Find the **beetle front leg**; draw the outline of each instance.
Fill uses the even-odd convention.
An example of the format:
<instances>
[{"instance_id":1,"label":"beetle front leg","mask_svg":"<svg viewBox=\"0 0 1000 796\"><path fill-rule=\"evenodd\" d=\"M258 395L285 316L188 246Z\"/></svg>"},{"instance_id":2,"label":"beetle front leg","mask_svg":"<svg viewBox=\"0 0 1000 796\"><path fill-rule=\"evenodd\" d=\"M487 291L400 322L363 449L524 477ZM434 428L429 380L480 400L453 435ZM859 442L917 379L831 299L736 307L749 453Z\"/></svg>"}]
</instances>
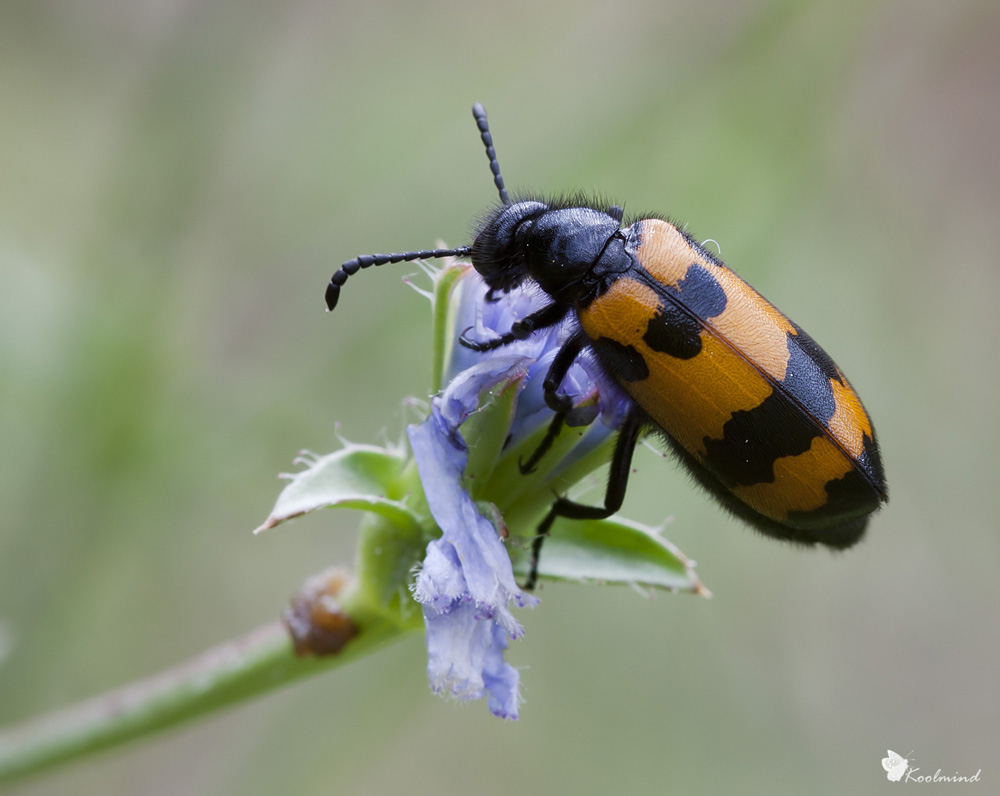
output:
<instances>
[{"instance_id":1,"label":"beetle front leg","mask_svg":"<svg viewBox=\"0 0 1000 796\"><path fill-rule=\"evenodd\" d=\"M510 331L491 340L483 341L475 341L466 336L472 327L465 328L458 341L464 346L478 352L487 352L510 344L516 341L525 339L531 335L534 331L552 326L563 320L569 310L568 306L557 303L553 303L513 323Z\"/></svg>"}]
</instances>

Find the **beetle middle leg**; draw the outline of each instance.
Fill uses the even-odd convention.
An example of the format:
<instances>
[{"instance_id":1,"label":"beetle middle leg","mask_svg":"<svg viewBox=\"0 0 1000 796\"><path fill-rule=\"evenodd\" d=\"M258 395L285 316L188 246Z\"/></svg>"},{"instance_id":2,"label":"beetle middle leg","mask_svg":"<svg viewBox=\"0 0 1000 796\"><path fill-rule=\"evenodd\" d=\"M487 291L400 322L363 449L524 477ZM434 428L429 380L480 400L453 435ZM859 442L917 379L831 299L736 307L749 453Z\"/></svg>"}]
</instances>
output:
<instances>
[{"instance_id":1,"label":"beetle middle leg","mask_svg":"<svg viewBox=\"0 0 1000 796\"><path fill-rule=\"evenodd\" d=\"M550 366L543 383L543 394L547 406L554 411L555 415L544 438L528 459L519 461L519 467L522 474L532 473L541 459L550 448L561 431L568 413L573 406L570 396L557 392L573 363L586 343L586 339L583 333L578 331L560 348Z\"/></svg>"},{"instance_id":2,"label":"beetle middle leg","mask_svg":"<svg viewBox=\"0 0 1000 796\"><path fill-rule=\"evenodd\" d=\"M563 517L576 520L605 519L618 511L623 503L635 448L647 417L638 409L634 409L628 415L619 433L612 459L608 483L603 506L591 506L580 504L562 497L558 497L539 526L532 544L529 574L522 588L528 591L532 591L538 579L538 564L542 547L556 518Z\"/></svg>"}]
</instances>

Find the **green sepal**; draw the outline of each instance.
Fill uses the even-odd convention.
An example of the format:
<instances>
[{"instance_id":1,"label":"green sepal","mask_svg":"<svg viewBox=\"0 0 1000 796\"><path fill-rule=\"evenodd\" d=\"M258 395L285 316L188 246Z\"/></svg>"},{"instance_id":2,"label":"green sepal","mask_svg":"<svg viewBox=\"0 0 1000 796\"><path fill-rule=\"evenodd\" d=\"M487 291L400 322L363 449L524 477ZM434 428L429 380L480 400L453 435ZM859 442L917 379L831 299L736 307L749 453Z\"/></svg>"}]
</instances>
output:
<instances>
[{"instance_id":1,"label":"green sepal","mask_svg":"<svg viewBox=\"0 0 1000 796\"><path fill-rule=\"evenodd\" d=\"M480 395L479 408L462 423L460 431L468 446L468 458L465 470L465 487L476 500L492 480L494 469L501 457L513 419L525 372L524 368L513 367L510 375L492 389Z\"/></svg>"},{"instance_id":2,"label":"green sepal","mask_svg":"<svg viewBox=\"0 0 1000 796\"><path fill-rule=\"evenodd\" d=\"M407 458L404 452L373 446L350 444L343 449L324 456L303 458L309 465L305 470L285 476L290 480L280 494L268 518L254 533L270 529L286 521L321 508L348 508L364 510L381 516L404 531L419 531L424 519L401 500L407 492L403 476Z\"/></svg>"},{"instance_id":3,"label":"green sepal","mask_svg":"<svg viewBox=\"0 0 1000 796\"><path fill-rule=\"evenodd\" d=\"M387 620L401 627L414 627L421 621L419 609L409 592L410 573L423 557L427 541L434 529L432 518L418 510L426 506L416 469L403 451L350 443L344 449L325 456L305 459L309 465L305 470L288 476L290 482L281 493L269 518L256 532L272 528L283 522L322 508L360 509L368 513L361 525L355 565L355 582L349 593L342 595L341 601L356 623L367 624Z\"/></svg>"},{"instance_id":4,"label":"green sepal","mask_svg":"<svg viewBox=\"0 0 1000 796\"><path fill-rule=\"evenodd\" d=\"M351 600L352 617L362 621L373 622L380 619L388 619L402 628L414 629L423 625L422 613L419 604L414 600L409 588L413 572L423 559L426 553L427 539L420 531L407 531L387 518L370 514L365 516L361 526L354 568L355 590Z\"/></svg>"},{"instance_id":5,"label":"green sepal","mask_svg":"<svg viewBox=\"0 0 1000 796\"><path fill-rule=\"evenodd\" d=\"M434 281L432 315L432 393L438 393L446 386L442 383L444 363L450 358L451 346L456 344L454 330L454 318L457 302L451 301L451 295L461 278L472 266L459 266L448 264L436 276Z\"/></svg>"},{"instance_id":6,"label":"green sepal","mask_svg":"<svg viewBox=\"0 0 1000 796\"><path fill-rule=\"evenodd\" d=\"M555 492L563 492L588 473L604 464L613 445L613 439L577 461L569 468L558 469L561 463L572 458L573 451L586 437L593 426L576 427L565 425L533 472L527 476L520 469L521 462L530 458L548 433L550 422L546 422L510 449L504 450L491 475L488 491L481 497L494 501L505 513L514 512L518 518L538 516L551 504ZM579 409L596 403L596 396L576 405Z\"/></svg>"}]
</instances>

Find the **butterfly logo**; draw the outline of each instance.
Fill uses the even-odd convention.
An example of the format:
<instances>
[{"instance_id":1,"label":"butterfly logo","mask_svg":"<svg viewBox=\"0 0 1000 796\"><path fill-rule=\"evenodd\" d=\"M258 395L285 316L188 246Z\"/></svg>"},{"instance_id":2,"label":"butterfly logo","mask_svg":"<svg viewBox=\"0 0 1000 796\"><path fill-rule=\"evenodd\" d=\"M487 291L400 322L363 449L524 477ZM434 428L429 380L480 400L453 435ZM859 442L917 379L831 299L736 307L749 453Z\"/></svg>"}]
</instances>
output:
<instances>
[{"instance_id":1,"label":"butterfly logo","mask_svg":"<svg viewBox=\"0 0 1000 796\"><path fill-rule=\"evenodd\" d=\"M891 750L887 750L888 756L882 760L882 767L886 770L888 780L894 782L898 782L905 774L909 765L909 760L903 757Z\"/></svg>"}]
</instances>

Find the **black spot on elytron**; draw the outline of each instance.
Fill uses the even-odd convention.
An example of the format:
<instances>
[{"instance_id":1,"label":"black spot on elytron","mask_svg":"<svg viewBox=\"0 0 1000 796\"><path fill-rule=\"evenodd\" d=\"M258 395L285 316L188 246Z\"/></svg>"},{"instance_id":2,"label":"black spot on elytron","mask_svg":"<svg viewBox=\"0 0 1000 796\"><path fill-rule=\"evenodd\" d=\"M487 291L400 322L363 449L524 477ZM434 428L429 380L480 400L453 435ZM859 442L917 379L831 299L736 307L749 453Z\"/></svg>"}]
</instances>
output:
<instances>
[{"instance_id":1,"label":"black spot on elytron","mask_svg":"<svg viewBox=\"0 0 1000 796\"><path fill-rule=\"evenodd\" d=\"M690 359L701 353L702 345L700 334L703 327L702 320L717 316L725 309L727 301L724 290L706 268L694 262L676 287L651 280L652 285L660 297L657 312L649 322L643 340L654 350L681 359Z\"/></svg>"},{"instance_id":2,"label":"black spot on elytron","mask_svg":"<svg viewBox=\"0 0 1000 796\"><path fill-rule=\"evenodd\" d=\"M774 482L774 462L780 458L799 455L809 450L813 439L821 435L821 430L780 390L774 390L769 397L753 409L736 411L724 425L722 439L703 439L707 454L704 464L727 488Z\"/></svg>"},{"instance_id":3,"label":"black spot on elytron","mask_svg":"<svg viewBox=\"0 0 1000 796\"><path fill-rule=\"evenodd\" d=\"M854 468L841 478L830 481L826 485L828 500L824 507L824 513L830 516L847 519L858 516L866 516L879 507L880 497L862 474Z\"/></svg>"},{"instance_id":4,"label":"black spot on elytron","mask_svg":"<svg viewBox=\"0 0 1000 796\"><path fill-rule=\"evenodd\" d=\"M726 294L722 287L705 267L697 263L692 263L685 275L678 283L676 288L664 286L665 290L698 318L705 319L714 317L722 313L727 304Z\"/></svg>"},{"instance_id":5,"label":"black spot on elytron","mask_svg":"<svg viewBox=\"0 0 1000 796\"><path fill-rule=\"evenodd\" d=\"M808 343L812 345L812 350L802 346L796 335L786 334L789 359L782 385L788 392L813 418L827 427L836 410L830 374L824 365L833 363L812 340L808 338ZM825 361L817 361L816 352L820 353Z\"/></svg>"},{"instance_id":6,"label":"black spot on elytron","mask_svg":"<svg viewBox=\"0 0 1000 796\"><path fill-rule=\"evenodd\" d=\"M649 375L649 368L643 356L631 345L625 345L613 339L604 336L592 341L591 345L601 363L617 380L631 382L645 380Z\"/></svg>"},{"instance_id":7,"label":"black spot on elytron","mask_svg":"<svg viewBox=\"0 0 1000 796\"><path fill-rule=\"evenodd\" d=\"M789 335L789 351L797 347L814 363L827 378L837 381L842 384L844 383L843 377L836 365L827 353L799 326L793 322L789 321L796 331L796 335Z\"/></svg>"},{"instance_id":8,"label":"black spot on elytron","mask_svg":"<svg viewBox=\"0 0 1000 796\"><path fill-rule=\"evenodd\" d=\"M684 360L693 358L701 352L702 344L700 334L702 327L701 323L680 308L670 298L662 298L656 314L649 320L643 340L653 350Z\"/></svg>"},{"instance_id":9,"label":"black spot on elytron","mask_svg":"<svg viewBox=\"0 0 1000 796\"><path fill-rule=\"evenodd\" d=\"M703 487L726 509L764 534L773 538L804 545L822 544L838 549L849 547L860 539L869 519L865 517L840 522L821 514L817 517L816 512L795 512L793 518L783 521L774 520L755 511L740 500L695 458L661 429L666 442L697 482Z\"/></svg>"},{"instance_id":10,"label":"black spot on elytron","mask_svg":"<svg viewBox=\"0 0 1000 796\"><path fill-rule=\"evenodd\" d=\"M868 516L878 508L881 498L864 475L856 469L852 469L841 478L829 481L825 486L827 500L822 506L810 511L798 511L788 512L787 523L798 528L811 530L819 540L831 547L845 548L856 543L864 531Z\"/></svg>"}]
</instances>

